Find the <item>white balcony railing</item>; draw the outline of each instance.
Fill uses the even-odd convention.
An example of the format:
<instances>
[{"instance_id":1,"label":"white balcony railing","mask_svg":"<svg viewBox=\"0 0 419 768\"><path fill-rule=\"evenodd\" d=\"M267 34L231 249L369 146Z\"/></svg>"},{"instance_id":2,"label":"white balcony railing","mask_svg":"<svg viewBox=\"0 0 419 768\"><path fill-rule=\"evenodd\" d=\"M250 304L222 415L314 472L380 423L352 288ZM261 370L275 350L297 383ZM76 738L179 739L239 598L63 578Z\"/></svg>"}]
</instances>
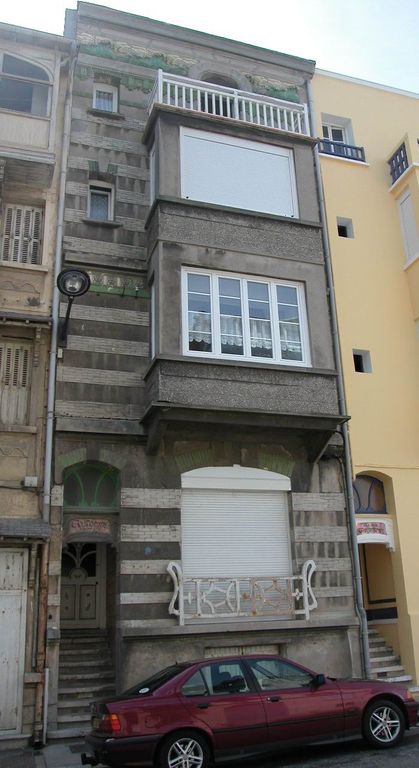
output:
<instances>
[{"instance_id":1,"label":"white balcony railing","mask_svg":"<svg viewBox=\"0 0 419 768\"><path fill-rule=\"evenodd\" d=\"M310 135L307 105L281 100L187 78L169 74L158 69L158 75L149 101L149 113L155 103L167 105L200 113L215 115L262 127L308 136Z\"/></svg>"},{"instance_id":2,"label":"white balcony railing","mask_svg":"<svg viewBox=\"0 0 419 768\"><path fill-rule=\"evenodd\" d=\"M265 617L291 619L302 614L307 621L310 617L310 612L317 607L317 601L313 593L311 582L316 566L313 560L308 560L303 564L301 574L296 576L282 577L230 577L184 578L180 562L170 562L167 569L173 581L174 591L169 607L169 614L178 617L180 625L184 625L188 620L213 620L244 617L254 618Z\"/></svg>"}]
</instances>

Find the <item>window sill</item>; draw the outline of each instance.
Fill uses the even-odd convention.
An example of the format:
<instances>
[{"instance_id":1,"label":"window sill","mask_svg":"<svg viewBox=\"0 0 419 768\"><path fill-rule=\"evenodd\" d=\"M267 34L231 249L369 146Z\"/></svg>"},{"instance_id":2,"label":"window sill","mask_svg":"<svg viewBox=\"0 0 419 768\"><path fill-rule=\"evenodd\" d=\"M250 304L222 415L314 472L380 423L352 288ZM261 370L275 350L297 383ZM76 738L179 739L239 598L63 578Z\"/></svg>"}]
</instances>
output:
<instances>
[{"instance_id":1,"label":"window sill","mask_svg":"<svg viewBox=\"0 0 419 768\"><path fill-rule=\"evenodd\" d=\"M343 162L358 166L366 167L370 167L370 164L365 161L347 158L336 155L331 154L318 151L321 158L326 158L332 160Z\"/></svg>"},{"instance_id":2,"label":"window sill","mask_svg":"<svg viewBox=\"0 0 419 768\"><path fill-rule=\"evenodd\" d=\"M36 434L38 429L34 426L29 426L10 424L5 424L1 423L1 432L16 433Z\"/></svg>"},{"instance_id":3,"label":"window sill","mask_svg":"<svg viewBox=\"0 0 419 768\"><path fill-rule=\"evenodd\" d=\"M99 226L114 229L121 228L122 224L117 222L114 220L109 220L93 219L88 217L82 219L83 223L94 226Z\"/></svg>"},{"instance_id":4,"label":"window sill","mask_svg":"<svg viewBox=\"0 0 419 768\"><path fill-rule=\"evenodd\" d=\"M49 271L49 267L41 264L29 264L17 262L4 261L0 259L0 264L2 268L8 267L20 269L30 270L36 272L36 271L41 272L45 272L45 273Z\"/></svg>"},{"instance_id":5,"label":"window sill","mask_svg":"<svg viewBox=\"0 0 419 768\"><path fill-rule=\"evenodd\" d=\"M86 113L100 117L105 117L111 119L111 120L122 121L126 119L124 115L118 112L114 112L106 110L103 110L95 108L89 108Z\"/></svg>"}]
</instances>

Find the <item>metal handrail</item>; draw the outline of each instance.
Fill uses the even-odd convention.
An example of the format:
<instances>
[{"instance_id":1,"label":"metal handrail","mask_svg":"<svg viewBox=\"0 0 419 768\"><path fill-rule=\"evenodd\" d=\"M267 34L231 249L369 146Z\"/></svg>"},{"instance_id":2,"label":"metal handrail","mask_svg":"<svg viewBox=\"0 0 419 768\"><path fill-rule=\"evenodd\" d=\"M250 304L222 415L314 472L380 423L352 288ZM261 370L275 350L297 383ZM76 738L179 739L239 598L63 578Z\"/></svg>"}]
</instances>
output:
<instances>
[{"instance_id":1,"label":"metal handrail","mask_svg":"<svg viewBox=\"0 0 419 768\"><path fill-rule=\"evenodd\" d=\"M168 610L169 614L177 617L180 625L184 626L187 620L218 620L248 617L269 616L273 618L290 618L301 615L309 621L311 611L317 607L317 600L312 589L312 578L317 566L313 560L308 560L303 564L301 574L292 576L234 577L184 577L181 564L173 561L168 564L167 570L172 579L174 589Z\"/></svg>"}]
</instances>

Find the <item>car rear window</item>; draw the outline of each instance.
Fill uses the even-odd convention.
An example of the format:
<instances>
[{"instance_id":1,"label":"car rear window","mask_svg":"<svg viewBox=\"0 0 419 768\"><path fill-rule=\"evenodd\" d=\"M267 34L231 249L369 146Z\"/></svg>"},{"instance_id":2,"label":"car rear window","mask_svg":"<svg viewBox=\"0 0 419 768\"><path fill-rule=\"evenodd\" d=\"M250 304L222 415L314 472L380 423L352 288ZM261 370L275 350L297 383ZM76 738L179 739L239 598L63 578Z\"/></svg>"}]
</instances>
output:
<instances>
[{"instance_id":1,"label":"car rear window","mask_svg":"<svg viewBox=\"0 0 419 768\"><path fill-rule=\"evenodd\" d=\"M152 676L145 679L123 693L122 695L127 697L147 695L153 692L176 676L181 672L185 670L189 665L186 664L182 665L179 664L168 667L156 673Z\"/></svg>"}]
</instances>

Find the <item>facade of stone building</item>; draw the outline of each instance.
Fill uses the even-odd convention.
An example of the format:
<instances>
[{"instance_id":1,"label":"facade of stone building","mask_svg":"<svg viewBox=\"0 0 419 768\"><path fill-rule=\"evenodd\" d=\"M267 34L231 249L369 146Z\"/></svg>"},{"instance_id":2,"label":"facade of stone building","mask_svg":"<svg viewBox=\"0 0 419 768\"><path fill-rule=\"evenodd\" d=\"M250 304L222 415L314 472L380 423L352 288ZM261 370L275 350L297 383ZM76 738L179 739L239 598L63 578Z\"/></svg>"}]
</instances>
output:
<instances>
[{"instance_id":1,"label":"facade of stone building","mask_svg":"<svg viewBox=\"0 0 419 768\"><path fill-rule=\"evenodd\" d=\"M43 490L46 446L46 416L54 265L64 110L72 42L59 37L0 23L0 433L0 657L1 675L0 698L0 746L31 737L40 738L42 734L42 705L44 693L45 633L47 615L48 555L50 532L48 508Z\"/></svg>"},{"instance_id":2,"label":"facade of stone building","mask_svg":"<svg viewBox=\"0 0 419 768\"><path fill-rule=\"evenodd\" d=\"M88 270L91 290L73 305L67 344L58 361L55 411L56 421L52 518L54 546L51 550L47 664L50 671L48 726L50 736L81 732L87 724L89 698L116 688L120 691L147 674L177 660L259 649L283 654L334 675L361 674L359 610L355 606L351 541L342 468L342 425L347 418L339 392L309 118L307 88L315 63L81 2L76 11L68 12L66 33L78 42L78 58L73 87L70 147L67 170L63 264ZM87 675L73 669L83 657Z\"/></svg>"},{"instance_id":3,"label":"facade of stone building","mask_svg":"<svg viewBox=\"0 0 419 768\"><path fill-rule=\"evenodd\" d=\"M419 305L419 146L417 140L419 95L328 72L318 71L313 80L322 172L337 304L346 395L351 418L349 429L353 467L356 523L362 569L364 601L369 627L386 640L387 650L373 667L392 678L419 683L419 640L417 580L417 491L419 480L419 421L418 400L419 366L418 343Z\"/></svg>"}]
</instances>

